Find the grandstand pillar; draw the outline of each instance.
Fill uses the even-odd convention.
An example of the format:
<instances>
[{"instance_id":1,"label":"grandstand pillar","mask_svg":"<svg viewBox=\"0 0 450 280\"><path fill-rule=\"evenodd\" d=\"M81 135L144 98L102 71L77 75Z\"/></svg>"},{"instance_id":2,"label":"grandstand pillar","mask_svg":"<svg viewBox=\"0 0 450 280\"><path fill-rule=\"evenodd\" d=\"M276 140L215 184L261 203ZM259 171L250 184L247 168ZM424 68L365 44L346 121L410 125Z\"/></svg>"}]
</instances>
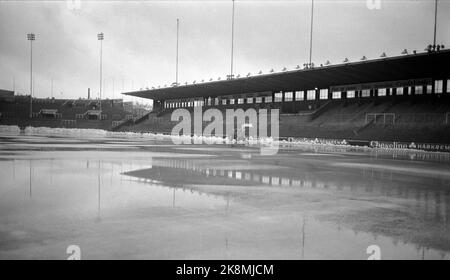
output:
<instances>
[{"instance_id":1,"label":"grandstand pillar","mask_svg":"<svg viewBox=\"0 0 450 280\"><path fill-rule=\"evenodd\" d=\"M435 79L432 79L432 87L431 94L433 95L437 94L435 92Z\"/></svg>"}]
</instances>

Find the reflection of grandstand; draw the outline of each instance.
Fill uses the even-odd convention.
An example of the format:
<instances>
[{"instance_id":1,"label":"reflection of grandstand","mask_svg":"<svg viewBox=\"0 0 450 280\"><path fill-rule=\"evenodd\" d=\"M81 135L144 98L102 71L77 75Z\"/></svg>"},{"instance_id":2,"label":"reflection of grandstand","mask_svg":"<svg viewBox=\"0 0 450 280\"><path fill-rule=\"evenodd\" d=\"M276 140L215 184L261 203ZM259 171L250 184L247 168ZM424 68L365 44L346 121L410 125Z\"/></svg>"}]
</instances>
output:
<instances>
[{"instance_id":1,"label":"reflection of grandstand","mask_svg":"<svg viewBox=\"0 0 450 280\"><path fill-rule=\"evenodd\" d=\"M242 164L242 161L224 161L222 166L212 167L209 160L154 159L152 168L126 172L125 175L138 178L142 181L153 183L158 182L165 185L197 190L196 186L204 184L211 185L270 187L279 189L284 188L295 190L304 190L313 189L334 192L350 193L365 196L370 195L414 199L418 202L430 202L437 205L435 209L422 209L426 214L440 222L448 219L450 201L445 194L447 190L445 182L436 179L433 188L425 187L420 180L405 187L392 182L392 176L394 172L388 169L384 170L375 170L369 167L365 168L356 176L342 176L342 183L336 183L335 173L323 174L315 176L306 169L295 173L292 168L276 169L267 168L242 170L229 166ZM214 188L201 189L206 190L210 194L215 194ZM396 174L396 176L407 178L409 176ZM183 182L181 187L179 181Z\"/></svg>"},{"instance_id":2,"label":"reflection of grandstand","mask_svg":"<svg viewBox=\"0 0 450 280\"><path fill-rule=\"evenodd\" d=\"M170 121L171 112L178 108L184 108L192 112L195 106L204 109L215 108L221 110L241 108L280 109L280 137L301 137L343 139L436 142L450 143L450 132L447 128L450 105L450 51L445 51L416 54L336 65L231 79L227 80L125 93L125 94L154 100L154 112L139 123L123 125L120 130L163 132L170 132L175 123Z\"/></svg>"},{"instance_id":3,"label":"reflection of grandstand","mask_svg":"<svg viewBox=\"0 0 450 280\"><path fill-rule=\"evenodd\" d=\"M383 206L365 208L360 211L336 211L334 218L339 217L339 227L348 226L358 232L368 232L377 236L389 236L404 242L411 242L429 248L442 248L443 238L448 241L450 202L446 180L437 177L433 182L433 187L429 187L422 179L412 180L407 174L401 175L387 168L379 170L371 168L370 165L351 176L346 176L347 170L341 173L340 180L336 181L337 172L310 172L310 168L315 168L314 163L310 165L295 161L295 169L262 167L253 161L248 168L239 169L235 166L245 166L242 161L236 160L213 161L191 158L187 160L181 159L153 159L151 168L131 171L124 173L135 181L147 185L173 188L173 205L175 205L176 192L187 192L227 199L226 210L233 204L244 202L255 209L267 209L267 207L290 209L299 209L297 213L304 213L302 199L312 192L329 194L337 205L342 205L343 199L358 201L374 200L383 202ZM392 211L400 212L402 218L398 226L409 233L406 239L388 229L391 224L385 221L391 219ZM390 199L413 202L403 204L401 210L387 206ZM374 219L365 219L366 211L371 213ZM319 216L323 220L330 219L330 214ZM411 230L416 224L421 224L420 230Z\"/></svg>"}]
</instances>

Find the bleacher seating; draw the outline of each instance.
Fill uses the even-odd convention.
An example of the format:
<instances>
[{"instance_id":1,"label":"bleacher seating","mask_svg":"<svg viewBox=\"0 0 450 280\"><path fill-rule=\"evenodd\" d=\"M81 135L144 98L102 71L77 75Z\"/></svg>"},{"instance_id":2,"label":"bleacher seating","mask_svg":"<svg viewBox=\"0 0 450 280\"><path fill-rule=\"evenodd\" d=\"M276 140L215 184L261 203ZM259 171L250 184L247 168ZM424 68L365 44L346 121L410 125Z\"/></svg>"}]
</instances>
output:
<instances>
[{"instance_id":1,"label":"bleacher seating","mask_svg":"<svg viewBox=\"0 0 450 280\"><path fill-rule=\"evenodd\" d=\"M376 140L436 143L450 143L450 132L447 115L450 110L450 103L437 96L421 96L413 99L409 98L386 98L381 101L369 98L365 99L333 100L323 103L320 107L307 111L303 111L293 114L280 114L279 137L296 137L359 140ZM138 124L123 125L119 130L125 131L170 133L173 127L177 123L170 120L172 109L165 109L150 114L147 119ZM252 106L232 106L232 108L241 108L245 109ZM225 113L226 107L220 106L217 108ZM194 108L187 108L192 113ZM204 106L203 110L209 108ZM203 128L208 124L204 123Z\"/></svg>"},{"instance_id":2,"label":"bleacher seating","mask_svg":"<svg viewBox=\"0 0 450 280\"><path fill-rule=\"evenodd\" d=\"M0 110L2 113L2 124L8 124L12 125L16 124L37 126L60 127L95 128L111 130L113 122L123 120L129 113L125 112L122 102L116 103L112 100L101 100L101 113L95 113L100 111L100 104L98 100L76 99L78 100L44 99L34 98L32 104L32 119L30 119L30 96L16 96L12 101L4 101L0 102ZM91 114L101 116L101 121L94 117L88 118Z\"/></svg>"}]
</instances>

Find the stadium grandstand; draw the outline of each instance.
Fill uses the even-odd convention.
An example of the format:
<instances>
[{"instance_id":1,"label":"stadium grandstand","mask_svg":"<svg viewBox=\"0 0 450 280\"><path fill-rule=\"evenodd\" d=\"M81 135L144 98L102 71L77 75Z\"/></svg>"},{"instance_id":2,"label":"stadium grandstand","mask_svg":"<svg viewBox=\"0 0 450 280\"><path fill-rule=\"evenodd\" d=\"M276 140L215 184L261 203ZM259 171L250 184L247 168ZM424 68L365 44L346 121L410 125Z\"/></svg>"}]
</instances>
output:
<instances>
[{"instance_id":1,"label":"stadium grandstand","mask_svg":"<svg viewBox=\"0 0 450 280\"><path fill-rule=\"evenodd\" d=\"M364 58L356 62L350 62L346 59L343 63L333 65L328 62L321 66L308 65L291 70L284 69L279 73L239 75L222 80L196 83L185 85L174 84L170 87L122 93L122 94L153 100L153 111L135 122L123 124L115 129L124 131L170 133L176 122L171 122L171 113L178 108L186 108L192 113L195 107L201 107L205 110L213 107L223 111L230 108L280 109L280 137L338 139L358 141L399 141L429 143L450 143L450 51L442 49L437 51L432 50L422 53L404 51L401 56L388 57L383 53L379 58L371 60Z\"/></svg>"},{"instance_id":2,"label":"stadium grandstand","mask_svg":"<svg viewBox=\"0 0 450 280\"><path fill-rule=\"evenodd\" d=\"M0 90L0 124L5 125L17 125L22 128L27 126L42 127L87 128L110 130L138 119L150 111L130 102L125 102L121 99L66 99L44 98L33 98L30 105L30 96L18 95L14 95L13 91Z\"/></svg>"}]
</instances>

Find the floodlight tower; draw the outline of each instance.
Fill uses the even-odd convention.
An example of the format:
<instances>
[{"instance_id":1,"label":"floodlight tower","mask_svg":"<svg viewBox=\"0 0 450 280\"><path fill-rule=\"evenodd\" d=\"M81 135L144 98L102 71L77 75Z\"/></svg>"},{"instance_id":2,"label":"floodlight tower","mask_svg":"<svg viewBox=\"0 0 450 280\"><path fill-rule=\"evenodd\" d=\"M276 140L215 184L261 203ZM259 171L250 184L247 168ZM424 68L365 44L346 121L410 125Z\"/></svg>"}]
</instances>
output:
<instances>
[{"instance_id":1,"label":"floodlight tower","mask_svg":"<svg viewBox=\"0 0 450 280\"><path fill-rule=\"evenodd\" d=\"M99 33L98 35L97 33L97 37L100 42L100 81L99 98L99 108L101 112L101 106L102 88L102 42L104 39L104 35L103 33ZM101 120L101 117L100 118Z\"/></svg>"},{"instance_id":2,"label":"floodlight tower","mask_svg":"<svg viewBox=\"0 0 450 280\"><path fill-rule=\"evenodd\" d=\"M438 0L435 0L435 6L434 23L434 29L433 44L433 48L437 47L436 46L436 39L437 23L437 10Z\"/></svg>"},{"instance_id":3,"label":"floodlight tower","mask_svg":"<svg viewBox=\"0 0 450 280\"><path fill-rule=\"evenodd\" d=\"M33 89L33 70L32 72L33 66L33 44L32 44L35 39L35 35L34 33L30 33L28 34L27 35L27 40L31 41L30 42L30 114L29 116L31 120L32 116L32 107Z\"/></svg>"},{"instance_id":4,"label":"floodlight tower","mask_svg":"<svg viewBox=\"0 0 450 280\"><path fill-rule=\"evenodd\" d=\"M311 68L312 62L312 55L313 37L313 31L314 7L314 0L311 0L311 15L310 32L310 42L309 59L309 65Z\"/></svg>"},{"instance_id":5,"label":"floodlight tower","mask_svg":"<svg viewBox=\"0 0 450 280\"><path fill-rule=\"evenodd\" d=\"M179 53L179 20L177 17L177 24L176 41L176 74L175 85L178 86L178 73Z\"/></svg>"},{"instance_id":6,"label":"floodlight tower","mask_svg":"<svg viewBox=\"0 0 450 280\"><path fill-rule=\"evenodd\" d=\"M235 0L232 0L232 19L231 42L231 61L230 70L230 74L229 78L232 79L233 79L233 68L234 50L234 27L235 9Z\"/></svg>"}]
</instances>

